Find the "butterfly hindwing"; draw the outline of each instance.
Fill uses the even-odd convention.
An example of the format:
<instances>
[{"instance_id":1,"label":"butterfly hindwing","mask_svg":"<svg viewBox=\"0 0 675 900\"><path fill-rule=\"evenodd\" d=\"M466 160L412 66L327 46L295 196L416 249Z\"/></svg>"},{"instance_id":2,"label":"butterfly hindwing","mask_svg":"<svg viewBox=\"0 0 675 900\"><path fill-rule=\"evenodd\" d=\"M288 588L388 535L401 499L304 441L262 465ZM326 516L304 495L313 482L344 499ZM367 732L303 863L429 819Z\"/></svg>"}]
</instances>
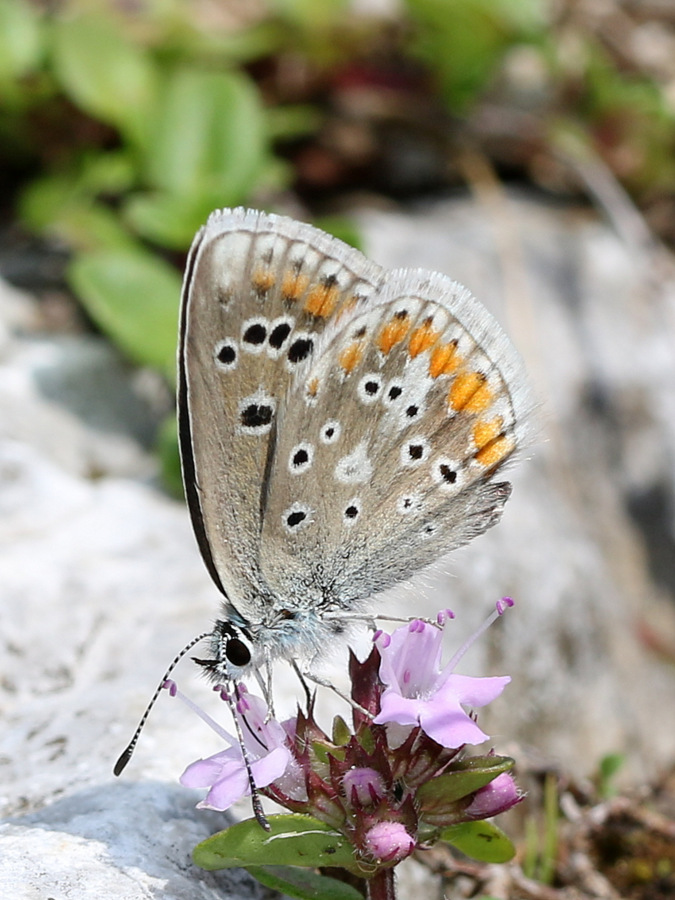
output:
<instances>
[{"instance_id":1,"label":"butterfly hindwing","mask_svg":"<svg viewBox=\"0 0 675 900\"><path fill-rule=\"evenodd\" d=\"M390 272L367 312L359 312L328 330L311 366L296 380L280 421L263 522L263 569L266 581L281 597L298 593L297 601L350 610L355 602L393 584L496 523L511 489L495 477L521 443L524 405L520 361L495 321L462 287L441 275L414 271Z\"/></svg>"}]
</instances>

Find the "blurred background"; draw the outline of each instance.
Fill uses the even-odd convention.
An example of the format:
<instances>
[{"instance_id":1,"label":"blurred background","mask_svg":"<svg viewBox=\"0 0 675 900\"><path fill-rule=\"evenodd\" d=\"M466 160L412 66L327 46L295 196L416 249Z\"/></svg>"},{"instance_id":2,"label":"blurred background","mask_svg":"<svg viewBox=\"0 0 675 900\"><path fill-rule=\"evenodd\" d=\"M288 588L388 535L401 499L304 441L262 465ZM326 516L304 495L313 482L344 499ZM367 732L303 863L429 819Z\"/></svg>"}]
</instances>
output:
<instances>
[{"instance_id":1,"label":"blurred background","mask_svg":"<svg viewBox=\"0 0 675 900\"><path fill-rule=\"evenodd\" d=\"M466 283L501 319L524 356L539 403L537 438L514 477L517 485L501 526L458 555L451 574L432 573L391 599L401 613L458 605L469 631L500 594L511 593L522 603L483 649L478 668L513 673L516 701L489 723L499 750L515 754L531 796L521 819L521 875L552 891L573 886L578 896L669 897L675 890L673 767L675 760L675 137L675 4L670 0L325 0L0 0L0 585L0 692L6 727L0 767L9 813L36 809L65 790L101 784L165 664L215 613L218 601L196 554L182 502L173 410L178 299L186 253L194 234L214 208L243 204L313 221L385 265L437 268ZM139 772L170 781L193 757L177 741L176 717L165 716L139 749ZM578 857L603 877L604 892L592 894ZM507 896L557 897L522 881ZM473 886L489 893L487 876L473 873Z\"/></svg>"}]
</instances>

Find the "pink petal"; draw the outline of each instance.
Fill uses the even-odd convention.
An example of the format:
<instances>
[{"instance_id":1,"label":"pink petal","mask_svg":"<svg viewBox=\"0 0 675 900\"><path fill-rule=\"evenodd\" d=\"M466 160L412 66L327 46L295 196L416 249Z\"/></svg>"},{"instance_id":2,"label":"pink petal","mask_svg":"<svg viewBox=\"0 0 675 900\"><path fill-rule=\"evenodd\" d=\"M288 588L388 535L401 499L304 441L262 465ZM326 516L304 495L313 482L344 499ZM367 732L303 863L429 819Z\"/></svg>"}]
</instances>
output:
<instances>
[{"instance_id":1,"label":"pink petal","mask_svg":"<svg viewBox=\"0 0 675 900\"><path fill-rule=\"evenodd\" d=\"M491 702L502 693L503 689L511 680L510 676L479 677L450 674L445 678L444 684L439 684L435 697L443 698L448 702L454 701L473 708L479 708Z\"/></svg>"},{"instance_id":2,"label":"pink petal","mask_svg":"<svg viewBox=\"0 0 675 900\"><path fill-rule=\"evenodd\" d=\"M489 736L483 732L463 709L457 704L450 705L446 702L440 700L427 702L420 715L420 724L424 732L438 743L447 748L456 748L466 744L477 744L487 740Z\"/></svg>"},{"instance_id":3,"label":"pink petal","mask_svg":"<svg viewBox=\"0 0 675 900\"><path fill-rule=\"evenodd\" d=\"M290 761L291 757L290 751L284 747L277 747L264 757L252 763L251 767L255 782L258 787L265 787L282 776L286 770Z\"/></svg>"},{"instance_id":4,"label":"pink petal","mask_svg":"<svg viewBox=\"0 0 675 900\"><path fill-rule=\"evenodd\" d=\"M383 694L380 703L380 713L372 720L376 724L385 724L391 722L395 722L401 725L418 725L421 702L417 700L404 697L394 689L387 689Z\"/></svg>"},{"instance_id":5,"label":"pink petal","mask_svg":"<svg viewBox=\"0 0 675 900\"><path fill-rule=\"evenodd\" d=\"M247 776L243 766L221 780L216 782L203 800L197 804L197 808L208 808L223 811L227 809L236 801L250 793Z\"/></svg>"}]
</instances>

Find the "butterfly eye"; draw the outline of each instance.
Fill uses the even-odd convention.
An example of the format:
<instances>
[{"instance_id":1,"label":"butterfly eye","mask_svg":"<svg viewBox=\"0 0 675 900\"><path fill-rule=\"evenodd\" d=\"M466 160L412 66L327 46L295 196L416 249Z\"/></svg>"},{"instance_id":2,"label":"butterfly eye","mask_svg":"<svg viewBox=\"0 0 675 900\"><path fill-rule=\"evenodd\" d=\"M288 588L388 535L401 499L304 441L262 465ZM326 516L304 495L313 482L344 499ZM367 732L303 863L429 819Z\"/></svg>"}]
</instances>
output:
<instances>
[{"instance_id":1,"label":"butterfly eye","mask_svg":"<svg viewBox=\"0 0 675 900\"><path fill-rule=\"evenodd\" d=\"M230 638L225 645L225 657L230 664L237 667L244 667L250 663L251 659L251 653L249 648L244 642L237 638Z\"/></svg>"}]
</instances>

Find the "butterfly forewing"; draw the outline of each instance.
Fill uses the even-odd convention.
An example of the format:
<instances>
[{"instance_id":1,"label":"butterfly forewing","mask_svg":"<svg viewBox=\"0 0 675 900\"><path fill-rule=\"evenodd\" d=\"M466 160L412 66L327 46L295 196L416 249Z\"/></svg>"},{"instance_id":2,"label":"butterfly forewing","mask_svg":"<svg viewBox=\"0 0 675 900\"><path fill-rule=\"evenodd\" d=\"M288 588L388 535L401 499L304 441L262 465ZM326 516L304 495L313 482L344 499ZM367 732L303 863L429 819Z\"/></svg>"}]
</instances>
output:
<instances>
[{"instance_id":1,"label":"butterfly forewing","mask_svg":"<svg viewBox=\"0 0 675 900\"><path fill-rule=\"evenodd\" d=\"M204 558L215 581L233 600L251 604L269 602L269 590L260 572L261 543L269 483L279 462L276 449L287 400L299 373L310 366L326 324L355 314L378 288L382 271L356 251L308 225L254 211L236 210L214 214L193 244L184 285L179 366L179 427L186 492L195 530Z\"/></svg>"}]
</instances>

